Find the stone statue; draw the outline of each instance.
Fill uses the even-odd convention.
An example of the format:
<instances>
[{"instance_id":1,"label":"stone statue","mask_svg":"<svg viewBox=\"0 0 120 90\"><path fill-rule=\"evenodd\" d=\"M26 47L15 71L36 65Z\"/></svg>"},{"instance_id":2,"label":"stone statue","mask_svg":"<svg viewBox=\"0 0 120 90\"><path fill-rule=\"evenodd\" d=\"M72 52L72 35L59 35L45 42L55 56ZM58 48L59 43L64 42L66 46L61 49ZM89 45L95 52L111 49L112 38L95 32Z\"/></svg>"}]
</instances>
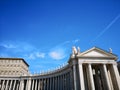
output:
<instances>
[{"instance_id":1,"label":"stone statue","mask_svg":"<svg viewBox=\"0 0 120 90\"><path fill-rule=\"evenodd\" d=\"M80 47L78 47L78 53L80 53Z\"/></svg>"},{"instance_id":2,"label":"stone statue","mask_svg":"<svg viewBox=\"0 0 120 90\"><path fill-rule=\"evenodd\" d=\"M109 52L112 53L112 48L109 48Z\"/></svg>"},{"instance_id":3,"label":"stone statue","mask_svg":"<svg viewBox=\"0 0 120 90\"><path fill-rule=\"evenodd\" d=\"M73 46L72 49L72 54L77 54L77 50L75 46Z\"/></svg>"}]
</instances>

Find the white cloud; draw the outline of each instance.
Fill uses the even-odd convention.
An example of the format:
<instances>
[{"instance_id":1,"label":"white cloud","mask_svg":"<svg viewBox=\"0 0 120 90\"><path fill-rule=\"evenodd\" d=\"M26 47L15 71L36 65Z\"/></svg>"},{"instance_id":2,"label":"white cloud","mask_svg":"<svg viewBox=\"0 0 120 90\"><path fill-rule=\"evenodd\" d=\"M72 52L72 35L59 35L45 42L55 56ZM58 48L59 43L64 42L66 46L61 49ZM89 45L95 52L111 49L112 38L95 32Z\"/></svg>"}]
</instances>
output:
<instances>
[{"instance_id":1,"label":"white cloud","mask_svg":"<svg viewBox=\"0 0 120 90\"><path fill-rule=\"evenodd\" d=\"M39 52L35 52L31 53L27 55L26 54L26 58L31 59L41 58L45 58L45 53Z\"/></svg>"},{"instance_id":2,"label":"white cloud","mask_svg":"<svg viewBox=\"0 0 120 90\"><path fill-rule=\"evenodd\" d=\"M16 41L17 42L9 41L5 41L1 43L0 42L0 46L6 49L7 51L12 52L29 52L35 50L36 48L30 44L29 43Z\"/></svg>"},{"instance_id":3,"label":"white cloud","mask_svg":"<svg viewBox=\"0 0 120 90\"><path fill-rule=\"evenodd\" d=\"M74 41L75 43L79 42L79 39L75 39Z\"/></svg>"},{"instance_id":4,"label":"white cloud","mask_svg":"<svg viewBox=\"0 0 120 90\"><path fill-rule=\"evenodd\" d=\"M58 48L54 50L52 50L49 54L49 55L52 59L59 60L65 58L66 54L65 56L65 50L64 50L61 48L58 49Z\"/></svg>"},{"instance_id":5,"label":"white cloud","mask_svg":"<svg viewBox=\"0 0 120 90\"><path fill-rule=\"evenodd\" d=\"M63 59L70 54L67 52L70 51L72 46L73 45L79 42L81 40L78 39L74 39L76 40L66 41L62 43L57 45L56 47L52 48L50 52L48 53L51 58L55 60L59 60Z\"/></svg>"},{"instance_id":6,"label":"white cloud","mask_svg":"<svg viewBox=\"0 0 120 90\"><path fill-rule=\"evenodd\" d=\"M35 59L35 56L32 52L30 55L26 55L28 59Z\"/></svg>"},{"instance_id":7,"label":"white cloud","mask_svg":"<svg viewBox=\"0 0 120 90\"><path fill-rule=\"evenodd\" d=\"M22 57L28 59L33 59L42 58L40 59L46 58L46 59L50 57L51 59L58 60L64 59L69 53L67 52L71 50L70 46L71 48L72 46L72 45L80 41L78 40L80 39L74 39L76 40L66 41L64 42L59 44L56 46L50 49L45 50L45 52L44 52L41 50L39 50L34 46L26 42L14 41L5 41L1 43L0 42L0 47L2 50L1 49L0 53L4 53L0 56L5 56L7 55L15 57Z\"/></svg>"},{"instance_id":8,"label":"white cloud","mask_svg":"<svg viewBox=\"0 0 120 90\"><path fill-rule=\"evenodd\" d=\"M1 44L1 46L2 46L9 49L12 48L16 48L18 46L11 44Z\"/></svg>"},{"instance_id":9,"label":"white cloud","mask_svg":"<svg viewBox=\"0 0 120 90\"><path fill-rule=\"evenodd\" d=\"M40 52L36 52L36 57L43 58L45 58L45 53Z\"/></svg>"}]
</instances>

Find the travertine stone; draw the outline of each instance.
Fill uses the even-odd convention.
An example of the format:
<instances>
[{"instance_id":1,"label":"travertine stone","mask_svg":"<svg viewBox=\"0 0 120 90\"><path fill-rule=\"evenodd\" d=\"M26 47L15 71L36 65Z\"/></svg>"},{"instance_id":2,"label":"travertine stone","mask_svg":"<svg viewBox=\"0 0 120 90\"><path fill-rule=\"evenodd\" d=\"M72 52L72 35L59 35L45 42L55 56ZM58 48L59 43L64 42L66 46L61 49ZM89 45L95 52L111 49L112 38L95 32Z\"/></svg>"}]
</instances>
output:
<instances>
[{"instance_id":1,"label":"travertine stone","mask_svg":"<svg viewBox=\"0 0 120 90\"><path fill-rule=\"evenodd\" d=\"M92 69L91 64L86 65L88 66L88 70L90 83L90 90L95 90L94 82Z\"/></svg>"},{"instance_id":2,"label":"travertine stone","mask_svg":"<svg viewBox=\"0 0 120 90\"><path fill-rule=\"evenodd\" d=\"M73 65L73 73L74 85L74 90L79 90L77 89L77 85L76 74L76 67L77 66Z\"/></svg>"},{"instance_id":3,"label":"travertine stone","mask_svg":"<svg viewBox=\"0 0 120 90\"><path fill-rule=\"evenodd\" d=\"M115 74L115 76L117 84L116 86L118 87L118 90L120 90L120 76L118 71L117 64L113 64L112 67L113 67L113 71Z\"/></svg>"},{"instance_id":4,"label":"travertine stone","mask_svg":"<svg viewBox=\"0 0 120 90\"><path fill-rule=\"evenodd\" d=\"M28 67L29 65L23 60L25 59L17 58L0 58L0 90L120 90L120 76L118 71L117 64L116 59L117 61L117 56L110 52L107 52L99 48L94 47L84 52L80 52L79 47L78 50L75 48L73 48L73 52L69 59L68 64L64 65L63 66L52 71L46 72L41 73L43 74L31 74L31 76L28 72Z\"/></svg>"},{"instance_id":5,"label":"travertine stone","mask_svg":"<svg viewBox=\"0 0 120 90\"><path fill-rule=\"evenodd\" d=\"M83 67L82 63L79 63L78 68L79 66L79 70L80 80L80 88L81 90L85 90L84 80Z\"/></svg>"},{"instance_id":6,"label":"travertine stone","mask_svg":"<svg viewBox=\"0 0 120 90\"><path fill-rule=\"evenodd\" d=\"M108 90L112 90L110 83L110 81L108 76L107 67L106 69L106 64L101 65L103 66L103 69L105 77L106 83L107 81Z\"/></svg>"}]
</instances>

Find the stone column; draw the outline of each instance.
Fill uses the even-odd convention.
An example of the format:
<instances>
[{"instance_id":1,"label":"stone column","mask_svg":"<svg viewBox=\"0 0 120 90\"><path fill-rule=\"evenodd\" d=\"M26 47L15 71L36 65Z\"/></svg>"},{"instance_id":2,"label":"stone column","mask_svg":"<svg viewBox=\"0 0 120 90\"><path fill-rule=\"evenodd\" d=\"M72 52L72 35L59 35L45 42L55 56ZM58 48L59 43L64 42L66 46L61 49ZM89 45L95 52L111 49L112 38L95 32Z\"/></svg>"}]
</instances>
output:
<instances>
[{"instance_id":1,"label":"stone column","mask_svg":"<svg viewBox=\"0 0 120 90\"><path fill-rule=\"evenodd\" d=\"M32 90L34 90L34 78L32 81Z\"/></svg>"},{"instance_id":2,"label":"stone column","mask_svg":"<svg viewBox=\"0 0 120 90\"><path fill-rule=\"evenodd\" d=\"M42 79L40 79L40 90L42 90Z\"/></svg>"},{"instance_id":3,"label":"stone column","mask_svg":"<svg viewBox=\"0 0 120 90\"><path fill-rule=\"evenodd\" d=\"M120 76L118 71L117 64L113 64L112 66L114 75L116 77L114 77L116 81L116 86L118 90L120 90Z\"/></svg>"},{"instance_id":4,"label":"stone column","mask_svg":"<svg viewBox=\"0 0 120 90\"><path fill-rule=\"evenodd\" d=\"M14 81L13 90L17 90L15 88L16 84L16 80Z\"/></svg>"},{"instance_id":5,"label":"stone column","mask_svg":"<svg viewBox=\"0 0 120 90\"><path fill-rule=\"evenodd\" d=\"M19 90L19 80L17 80L16 90Z\"/></svg>"},{"instance_id":6,"label":"stone column","mask_svg":"<svg viewBox=\"0 0 120 90\"><path fill-rule=\"evenodd\" d=\"M47 90L48 86L48 78L44 79L46 80L45 85L45 90Z\"/></svg>"},{"instance_id":7,"label":"stone column","mask_svg":"<svg viewBox=\"0 0 120 90\"><path fill-rule=\"evenodd\" d=\"M20 90L23 90L24 88L24 82L23 78L20 82Z\"/></svg>"},{"instance_id":8,"label":"stone column","mask_svg":"<svg viewBox=\"0 0 120 90\"><path fill-rule=\"evenodd\" d=\"M73 78L72 69L70 72L69 78L70 76L69 82L70 80L70 87L69 85L70 90L74 90L74 86L72 82L73 82Z\"/></svg>"},{"instance_id":9,"label":"stone column","mask_svg":"<svg viewBox=\"0 0 120 90\"><path fill-rule=\"evenodd\" d=\"M45 89L44 88L43 86L44 84L44 80L42 78L41 83L42 81L41 86L41 90Z\"/></svg>"},{"instance_id":10,"label":"stone column","mask_svg":"<svg viewBox=\"0 0 120 90\"><path fill-rule=\"evenodd\" d=\"M47 89L47 78L45 78L45 90Z\"/></svg>"},{"instance_id":11,"label":"stone column","mask_svg":"<svg viewBox=\"0 0 120 90\"><path fill-rule=\"evenodd\" d=\"M11 90L13 79L12 81L11 79L10 84L9 90Z\"/></svg>"},{"instance_id":12,"label":"stone column","mask_svg":"<svg viewBox=\"0 0 120 90\"><path fill-rule=\"evenodd\" d=\"M110 81L108 75L107 69L105 64L103 64L103 69L106 81L107 86L108 88L108 90L113 90L111 88Z\"/></svg>"},{"instance_id":13,"label":"stone column","mask_svg":"<svg viewBox=\"0 0 120 90\"><path fill-rule=\"evenodd\" d=\"M59 90L58 87L59 89L58 79L58 75L57 78L57 90Z\"/></svg>"},{"instance_id":14,"label":"stone column","mask_svg":"<svg viewBox=\"0 0 120 90\"><path fill-rule=\"evenodd\" d=\"M1 78L0 81L0 90L2 87Z\"/></svg>"},{"instance_id":15,"label":"stone column","mask_svg":"<svg viewBox=\"0 0 120 90\"><path fill-rule=\"evenodd\" d=\"M37 78L35 81L35 89L33 90L37 90Z\"/></svg>"},{"instance_id":16,"label":"stone column","mask_svg":"<svg viewBox=\"0 0 120 90\"><path fill-rule=\"evenodd\" d=\"M59 84L60 90L62 90L62 75L60 75L59 78Z\"/></svg>"},{"instance_id":17,"label":"stone column","mask_svg":"<svg viewBox=\"0 0 120 90\"><path fill-rule=\"evenodd\" d=\"M108 75L110 83L111 89L114 90L112 81L111 76L110 69L108 67Z\"/></svg>"},{"instance_id":18,"label":"stone column","mask_svg":"<svg viewBox=\"0 0 120 90\"><path fill-rule=\"evenodd\" d=\"M28 84L29 82L26 78L26 87L25 85L26 89L27 90L28 90Z\"/></svg>"},{"instance_id":19,"label":"stone column","mask_svg":"<svg viewBox=\"0 0 120 90\"><path fill-rule=\"evenodd\" d=\"M8 88L9 79L8 81L7 79L5 90L9 89Z\"/></svg>"},{"instance_id":20,"label":"stone column","mask_svg":"<svg viewBox=\"0 0 120 90\"><path fill-rule=\"evenodd\" d=\"M54 90L54 85L55 87L54 82L54 76L53 78L53 85L52 90Z\"/></svg>"},{"instance_id":21,"label":"stone column","mask_svg":"<svg viewBox=\"0 0 120 90\"><path fill-rule=\"evenodd\" d=\"M64 76L65 87L64 85L65 89L66 90L67 90L67 82L66 73Z\"/></svg>"},{"instance_id":22,"label":"stone column","mask_svg":"<svg viewBox=\"0 0 120 90\"><path fill-rule=\"evenodd\" d=\"M90 90L95 90L94 80L93 77L93 73L92 69L91 64L88 64L88 69L87 67L89 75L89 78L90 82L89 80L90 84Z\"/></svg>"},{"instance_id":23,"label":"stone column","mask_svg":"<svg viewBox=\"0 0 120 90\"><path fill-rule=\"evenodd\" d=\"M61 90L63 90L63 81L64 83L63 79L63 75L61 75Z\"/></svg>"},{"instance_id":24,"label":"stone column","mask_svg":"<svg viewBox=\"0 0 120 90\"><path fill-rule=\"evenodd\" d=\"M50 78L47 78L47 90L49 90L50 86Z\"/></svg>"},{"instance_id":25,"label":"stone column","mask_svg":"<svg viewBox=\"0 0 120 90\"><path fill-rule=\"evenodd\" d=\"M55 90L57 90L57 75L55 78Z\"/></svg>"},{"instance_id":26,"label":"stone column","mask_svg":"<svg viewBox=\"0 0 120 90\"><path fill-rule=\"evenodd\" d=\"M74 90L77 90L77 83L76 78L77 80L76 73L76 67L77 66L73 65L73 73L74 85Z\"/></svg>"},{"instance_id":27,"label":"stone column","mask_svg":"<svg viewBox=\"0 0 120 90\"><path fill-rule=\"evenodd\" d=\"M50 76L50 90L53 90L51 89L52 83L52 78Z\"/></svg>"},{"instance_id":28,"label":"stone column","mask_svg":"<svg viewBox=\"0 0 120 90\"><path fill-rule=\"evenodd\" d=\"M47 89L46 88L46 78L44 78L43 81L44 85L43 90Z\"/></svg>"},{"instance_id":29,"label":"stone column","mask_svg":"<svg viewBox=\"0 0 120 90\"><path fill-rule=\"evenodd\" d=\"M70 78L71 80L70 75L70 71L67 76L67 86L68 84L67 90L68 90L72 89L70 87Z\"/></svg>"},{"instance_id":30,"label":"stone column","mask_svg":"<svg viewBox=\"0 0 120 90\"><path fill-rule=\"evenodd\" d=\"M63 90L65 90L65 74L63 74Z\"/></svg>"},{"instance_id":31,"label":"stone column","mask_svg":"<svg viewBox=\"0 0 120 90\"><path fill-rule=\"evenodd\" d=\"M0 90L1 88L1 78L0 80Z\"/></svg>"},{"instance_id":32,"label":"stone column","mask_svg":"<svg viewBox=\"0 0 120 90\"><path fill-rule=\"evenodd\" d=\"M120 83L118 86L119 80L118 78L118 83L116 79L117 79L117 78L115 74L116 71L114 69L114 65L112 64L110 64L108 69L109 69L112 82L112 83L114 90L120 90L119 87Z\"/></svg>"},{"instance_id":33,"label":"stone column","mask_svg":"<svg viewBox=\"0 0 120 90\"><path fill-rule=\"evenodd\" d=\"M28 89L26 90L30 90L31 88L31 78L29 78L28 81L28 87L27 85Z\"/></svg>"},{"instance_id":34,"label":"stone column","mask_svg":"<svg viewBox=\"0 0 120 90\"><path fill-rule=\"evenodd\" d=\"M69 71L68 78L68 90L72 90L71 79L72 79L70 75L70 73Z\"/></svg>"},{"instance_id":35,"label":"stone column","mask_svg":"<svg viewBox=\"0 0 120 90\"><path fill-rule=\"evenodd\" d=\"M38 81L38 90L40 90L40 78Z\"/></svg>"},{"instance_id":36,"label":"stone column","mask_svg":"<svg viewBox=\"0 0 120 90\"><path fill-rule=\"evenodd\" d=\"M5 85L5 80L3 80L2 85L2 89L0 90L4 90L5 86L4 83Z\"/></svg>"},{"instance_id":37,"label":"stone column","mask_svg":"<svg viewBox=\"0 0 120 90\"><path fill-rule=\"evenodd\" d=\"M59 83L60 85L59 79L59 75L58 78L58 90L60 89L59 86L60 88Z\"/></svg>"},{"instance_id":38,"label":"stone column","mask_svg":"<svg viewBox=\"0 0 120 90\"><path fill-rule=\"evenodd\" d=\"M79 63L78 66L79 70L79 74L80 84L80 90L85 90L84 79L83 71L83 67L82 63Z\"/></svg>"},{"instance_id":39,"label":"stone column","mask_svg":"<svg viewBox=\"0 0 120 90\"><path fill-rule=\"evenodd\" d=\"M69 85L67 84L69 83L68 80L68 73L66 73L66 90L68 90Z\"/></svg>"},{"instance_id":40,"label":"stone column","mask_svg":"<svg viewBox=\"0 0 120 90\"><path fill-rule=\"evenodd\" d=\"M67 90L67 72L65 75L65 90Z\"/></svg>"}]
</instances>

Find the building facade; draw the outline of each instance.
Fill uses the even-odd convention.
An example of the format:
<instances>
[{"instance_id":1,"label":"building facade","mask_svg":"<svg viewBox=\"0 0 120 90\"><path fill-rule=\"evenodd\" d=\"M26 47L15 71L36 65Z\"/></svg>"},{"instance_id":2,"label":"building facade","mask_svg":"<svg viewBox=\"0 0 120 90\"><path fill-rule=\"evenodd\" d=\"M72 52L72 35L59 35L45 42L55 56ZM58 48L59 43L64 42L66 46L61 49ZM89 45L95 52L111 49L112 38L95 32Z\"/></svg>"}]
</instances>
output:
<instances>
[{"instance_id":1,"label":"building facade","mask_svg":"<svg viewBox=\"0 0 120 90\"><path fill-rule=\"evenodd\" d=\"M20 58L0 58L0 76L4 76L2 75L7 76L18 76L29 75L28 69L29 65L26 63L24 59Z\"/></svg>"},{"instance_id":2,"label":"building facade","mask_svg":"<svg viewBox=\"0 0 120 90\"><path fill-rule=\"evenodd\" d=\"M117 56L113 54L112 55L112 51L108 52L96 47L94 47L84 52L80 52L80 51L79 47L77 50L74 46L72 52L72 53L68 61L68 64L66 65L65 66L53 71L47 71L49 72L33 75L14 76L0 76L0 90L120 90L120 76L118 71L117 64L116 59L117 61Z\"/></svg>"}]
</instances>

